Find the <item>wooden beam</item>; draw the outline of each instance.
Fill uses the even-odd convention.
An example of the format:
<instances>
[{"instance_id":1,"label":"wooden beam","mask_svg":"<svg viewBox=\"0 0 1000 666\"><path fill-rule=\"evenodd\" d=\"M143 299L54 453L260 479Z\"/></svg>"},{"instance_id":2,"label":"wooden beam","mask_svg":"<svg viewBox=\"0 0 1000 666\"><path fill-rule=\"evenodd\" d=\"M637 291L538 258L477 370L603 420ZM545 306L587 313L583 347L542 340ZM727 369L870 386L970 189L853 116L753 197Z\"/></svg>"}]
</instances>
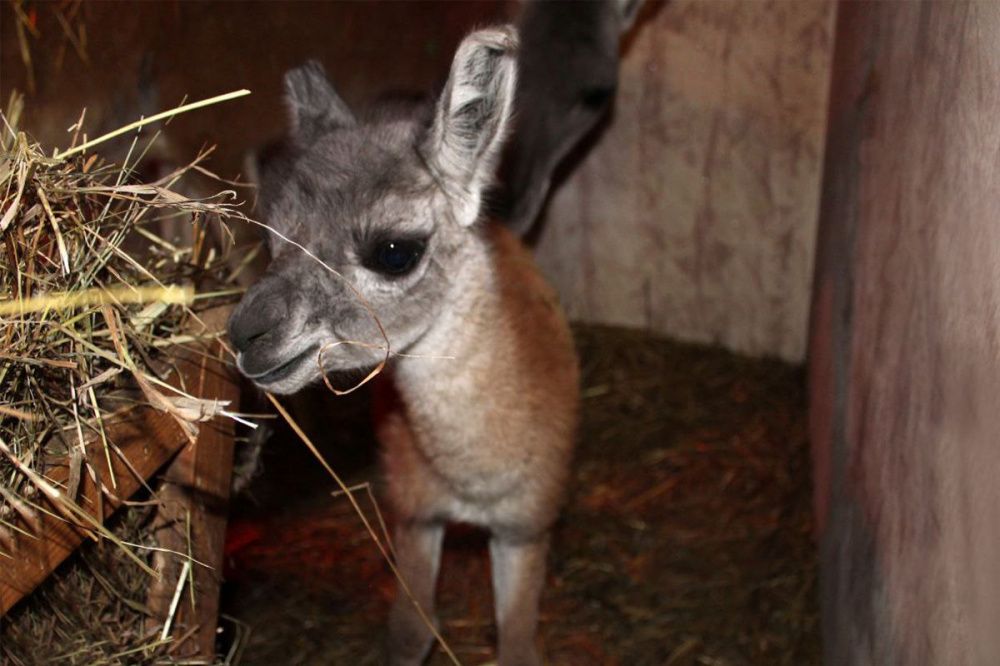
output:
<instances>
[{"instance_id":1,"label":"wooden beam","mask_svg":"<svg viewBox=\"0 0 1000 666\"><path fill-rule=\"evenodd\" d=\"M127 411L106 424L106 438L120 449L128 465L115 452L107 456L99 437L87 440L87 461L108 489L113 474L117 486L114 496L99 496L99 488L85 468L75 501L95 518L107 519L150 478L189 442L172 416L143 405ZM18 516L11 522L33 536L29 537L12 530L0 528L0 543L14 556L0 567L0 617L38 585L87 538L87 532L59 517L46 500L39 497L38 502L54 515L36 511L37 518L29 522ZM228 399L236 394L235 384L218 357L209 358L200 353L181 353L178 359L184 382L192 394L209 398ZM204 450L212 450L220 469L209 483L203 470L197 480L216 489L223 480L228 484L232 445L231 426L218 418L201 424L199 439L205 438ZM71 475L68 462L47 471L45 477L58 486L65 486ZM220 528L216 525L211 533L216 534Z\"/></svg>"},{"instance_id":2,"label":"wooden beam","mask_svg":"<svg viewBox=\"0 0 1000 666\"><path fill-rule=\"evenodd\" d=\"M1000 664L1000 445L1000 335L1000 228L997 203L1000 199L1000 4L989 2L844 2L839 5L815 282L810 357L810 430L814 450L825 663L858 666L915 666Z\"/></svg>"},{"instance_id":3,"label":"wooden beam","mask_svg":"<svg viewBox=\"0 0 1000 666\"><path fill-rule=\"evenodd\" d=\"M12 546L13 560L5 560L0 569L0 616L6 613L14 604L34 590L86 537L85 532L62 519L42 512L37 512L37 519L31 523L17 517L11 522L34 536L28 537L8 529L0 528L0 540ZM149 478L188 441L172 417L148 407L138 407L106 426L107 439L119 448L143 481ZM99 489L85 469L82 474L77 503L94 517L109 518L121 504L141 487L141 482L117 455L111 454L111 472L100 441L90 440L88 444L87 460L107 486L113 474L118 486L116 498L105 496L99 500ZM46 476L55 485L65 485L71 474L67 465L53 468ZM38 502L48 510L53 510L46 500L39 498Z\"/></svg>"},{"instance_id":4,"label":"wooden beam","mask_svg":"<svg viewBox=\"0 0 1000 666\"><path fill-rule=\"evenodd\" d=\"M164 482L157 495L160 505L152 530L160 547L172 551L190 553L193 559L205 565L192 564L192 577L185 583L181 602L170 621L169 634L183 639L171 651L172 657L185 659L214 657L223 552L233 458L233 422L217 419L202 425L197 442L185 447L164 472ZM184 559L168 553L157 553L154 559L155 567L162 577L151 586L147 602L154 615L146 625L152 628L161 628L168 613L182 573ZM197 394L235 402L238 398L238 386L222 364L206 357L202 361L197 375L199 379ZM195 590L192 596L187 588L193 579Z\"/></svg>"}]
</instances>

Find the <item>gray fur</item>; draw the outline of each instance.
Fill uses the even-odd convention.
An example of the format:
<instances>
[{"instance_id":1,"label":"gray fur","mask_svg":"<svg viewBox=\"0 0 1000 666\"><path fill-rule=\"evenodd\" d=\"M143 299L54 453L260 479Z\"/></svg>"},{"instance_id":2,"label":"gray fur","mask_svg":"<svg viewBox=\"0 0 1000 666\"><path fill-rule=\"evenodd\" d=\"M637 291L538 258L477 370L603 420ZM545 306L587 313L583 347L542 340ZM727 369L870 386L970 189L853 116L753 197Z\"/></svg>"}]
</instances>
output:
<instances>
[{"instance_id":1,"label":"gray fur","mask_svg":"<svg viewBox=\"0 0 1000 666\"><path fill-rule=\"evenodd\" d=\"M521 42L515 124L512 141L504 164L504 189L500 205L510 228L520 236L528 233L545 204L556 168L606 115L614 99L618 80L619 47L620 35L632 26L643 0L527 0L519 22Z\"/></svg>"},{"instance_id":2,"label":"gray fur","mask_svg":"<svg viewBox=\"0 0 1000 666\"><path fill-rule=\"evenodd\" d=\"M290 112L290 122L292 133L301 138L313 137L328 128L353 126L356 122L354 116L329 83L322 65L317 61L313 60L298 68L287 73L285 77L285 90Z\"/></svg>"},{"instance_id":3,"label":"gray fur","mask_svg":"<svg viewBox=\"0 0 1000 666\"><path fill-rule=\"evenodd\" d=\"M482 193L489 184L509 121L516 75L514 32L507 27L474 32L459 45L444 92L434 105L389 107L357 121L337 107L332 117L323 114L319 98L336 107L341 102L313 65L288 75L293 134L283 148L265 161L260 198L264 218L277 230L340 273L368 301L385 328L395 356L389 369L400 401L385 401L377 424L389 497L397 522L395 541L399 567L420 605L431 614L445 523L460 520L490 530L499 635L498 660L502 666L541 664L534 642L550 527L558 515L571 456L577 417L578 373L570 332L553 296L522 246L502 227L478 223ZM366 370L382 359L385 350L349 344L335 347L318 366L317 349L331 342L358 341L377 346L383 342L372 317L348 285L292 244L274 239L271 266L234 311L229 327L240 370L262 388L277 393L294 393L327 373ZM398 595L389 620L389 663L420 665L431 647L431 633L406 596ZM410 238L426 242L423 256L410 273L391 278L370 267L369 249L380 240Z\"/></svg>"}]
</instances>

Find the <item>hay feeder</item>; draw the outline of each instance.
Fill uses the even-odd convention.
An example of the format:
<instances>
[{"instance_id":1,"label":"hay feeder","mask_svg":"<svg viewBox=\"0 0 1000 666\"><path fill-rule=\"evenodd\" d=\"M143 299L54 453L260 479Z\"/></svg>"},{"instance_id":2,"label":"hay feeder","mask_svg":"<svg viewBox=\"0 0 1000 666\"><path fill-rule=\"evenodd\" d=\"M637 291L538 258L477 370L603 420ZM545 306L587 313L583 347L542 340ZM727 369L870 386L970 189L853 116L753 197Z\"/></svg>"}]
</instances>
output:
<instances>
[{"instance_id":1,"label":"hay feeder","mask_svg":"<svg viewBox=\"0 0 1000 666\"><path fill-rule=\"evenodd\" d=\"M148 574L137 610L144 619L133 655L115 663L169 659L200 663L214 662L222 552L231 474L238 385L220 338L229 309L224 299L239 290L225 288L225 259L220 257L208 227L238 213L226 200L232 192L199 200L183 196L173 188L204 156L155 183L138 183L132 168L144 149L134 140L121 166L105 163L87 149L95 144L75 135L70 149L49 157L16 129L21 107L16 98L0 119L0 425L0 636L31 612L32 593L50 577L67 574L58 567L89 539L104 549L118 549ZM154 509L142 544L121 540L104 523L139 492ZM66 646L52 643L31 657L46 660L64 654ZM185 224L190 246L172 243L167 232ZM0 661L18 663L23 660L0 644Z\"/></svg>"}]
</instances>

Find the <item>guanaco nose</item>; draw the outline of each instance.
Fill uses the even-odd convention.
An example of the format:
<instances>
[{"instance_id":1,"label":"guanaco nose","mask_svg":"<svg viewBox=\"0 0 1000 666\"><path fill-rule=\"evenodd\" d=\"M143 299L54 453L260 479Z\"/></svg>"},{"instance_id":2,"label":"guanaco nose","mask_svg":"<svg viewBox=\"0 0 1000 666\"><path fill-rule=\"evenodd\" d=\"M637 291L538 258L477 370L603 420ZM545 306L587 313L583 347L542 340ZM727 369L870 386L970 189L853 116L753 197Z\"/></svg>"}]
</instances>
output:
<instances>
[{"instance_id":1,"label":"guanaco nose","mask_svg":"<svg viewBox=\"0 0 1000 666\"><path fill-rule=\"evenodd\" d=\"M238 351L244 351L256 340L264 336L276 328L287 319L289 312L288 300L279 294L273 293L258 293L248 294L249 298L244 298L231 318L229 324L229 338Z\"/></svg>"}]
</instances>

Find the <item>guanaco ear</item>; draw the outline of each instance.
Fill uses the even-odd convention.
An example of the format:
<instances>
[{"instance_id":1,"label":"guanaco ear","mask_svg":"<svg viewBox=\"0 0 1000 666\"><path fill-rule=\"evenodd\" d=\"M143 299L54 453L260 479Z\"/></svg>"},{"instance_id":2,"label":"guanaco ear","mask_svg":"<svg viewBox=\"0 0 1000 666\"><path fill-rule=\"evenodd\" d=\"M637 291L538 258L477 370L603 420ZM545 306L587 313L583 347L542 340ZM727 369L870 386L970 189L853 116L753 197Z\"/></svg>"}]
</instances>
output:
<instances>
[{"instance_id":1,"label":"guanaco ear","mask_svg":"<svg viewBox=\"0 0 1000 666\"><path fill-rule=\"evenodd\" d=\"M325 129L349 126L357 124L353 114L336 92L328 80L322 65L317 60L311 60L303 65L287 72L284 78L285 98L290 110L291 131L293 135L307 140Z\"/></svg>"},{"instance_id":2,"label":"guanaco ear","mask_svg":"<svg viewBox=\"0 0 1000 666\"><path fill-rule=\"evenodd\" d=\"M478 218L482 193L493 177L510 119L515 88L517 39L515 30L511 25L474 32L465 38L456 52L448 81L437 104L434 119L424 147L427 158L453 202L456 219L463 225L470 225Z\"/></svg>"},{"instance_id":3,"label":"guanaco ear","mask_svg":"<svg viewBox=\"0 0 1000 666\"><path fill-rule=\"evenodd\" d=\"M631 27L643 4L644 0L613 0L616 7L619 20L619 29L620 33L624 33Z\"/></svg>"}]
</instances>

